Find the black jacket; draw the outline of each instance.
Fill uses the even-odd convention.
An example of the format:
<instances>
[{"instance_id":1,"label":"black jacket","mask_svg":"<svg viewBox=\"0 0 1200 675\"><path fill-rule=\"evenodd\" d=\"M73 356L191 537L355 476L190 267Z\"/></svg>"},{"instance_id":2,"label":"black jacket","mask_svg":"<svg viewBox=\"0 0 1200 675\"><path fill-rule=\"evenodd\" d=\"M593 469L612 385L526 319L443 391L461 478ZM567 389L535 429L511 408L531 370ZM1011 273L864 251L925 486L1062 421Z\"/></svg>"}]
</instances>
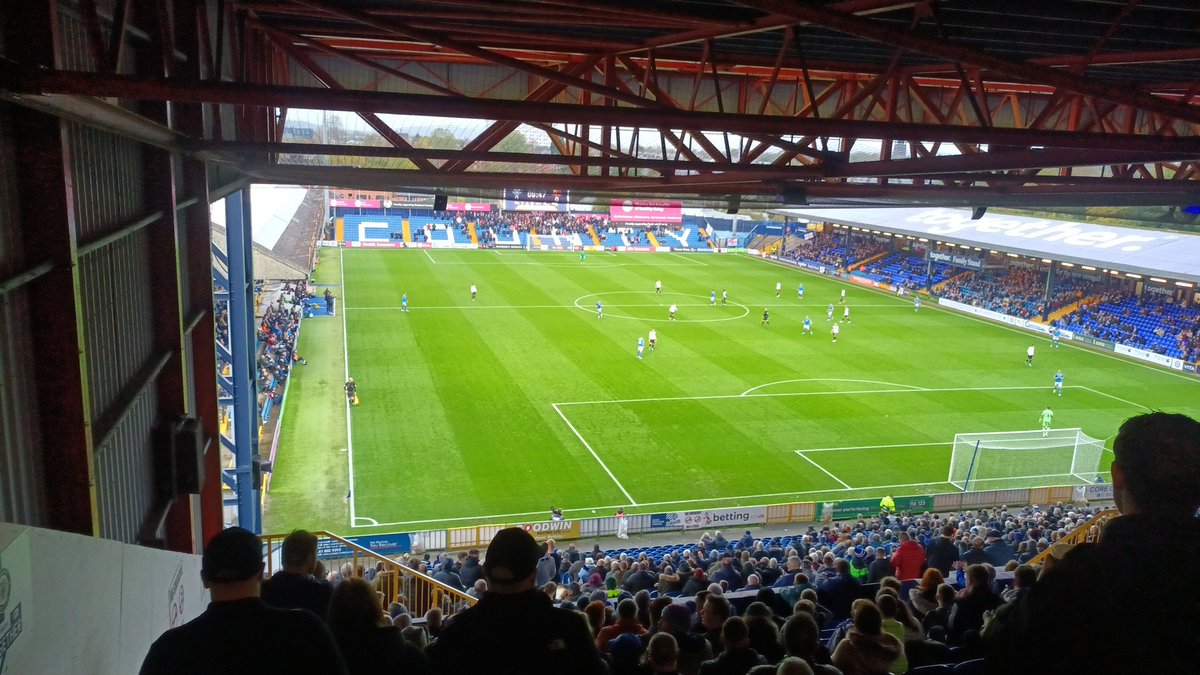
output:
<instances>
[{"instance_id":1,"label":"black jacket","mask_svg":"<svg viewBox=\"0 0 1200 675\"><path fill-rule=\"evenodd\" d=\"M936 568L946 577L955 562L959 560L960 554L957 546L949 539L939 535L926 549L927 563L928 567Z\"/></svg>"},{"instance_id":2,"label":"black jacket","mask_svg":"<svg viewBox=\"0 0 1200 675\"><path fill-rule=\"evenodd\" d=\"M1200 649L1200 587L1195 570L1200 557L1200 521L1194 518L1175 519L1145 514L1119 516L1106 526L1100 544L1076 546L1000 617L1003 623L989 629L985 646L994 673L1062 672L1111 673L1194 673Z\"/></svg>"},{"instance_id":3,"label":"black jacket","mask_svg":"<svg viewBox=\"0 0 1200 675\"><path fill-rule=\"evenodd\" d=\"M283 609L308 609L323 620L327 617L329 604L332 596L332 586L327 582L316 579L312 576L279 571L261 585L261 598L267 605Z\"/></svg>"},{"instance_id":4,"label":"black jacket","mask_svg":"<svg viewBox=\"0 0 1200 675\"><path fill-rule=\"evenodd\" d=\"M476 605L455 616L429 650L433 671L437 673L487 673L497 675L520 675L528 673L574 673L589 675L602 673L602 662L583 615L571 610L554 607L546 595L534 589L516 594L485 593Z\"/></svg>"},{"instance_id":5,"label":"black jacket","mask_svg":"<svg viewBox=\"0 0 1200 675\"><path fill-rule=\"evenodd\" d=\"M211 603L203 614L182 626L168 630L153 643L142 665L140 675L171 674L223 674L239 667L247 667L267 654L271 654L270 669L276 672L326 674L334 675L347 672L332 636L321 620L309 611L269 607L257 597L232 601Z\"/></svg>"}]
</instances>

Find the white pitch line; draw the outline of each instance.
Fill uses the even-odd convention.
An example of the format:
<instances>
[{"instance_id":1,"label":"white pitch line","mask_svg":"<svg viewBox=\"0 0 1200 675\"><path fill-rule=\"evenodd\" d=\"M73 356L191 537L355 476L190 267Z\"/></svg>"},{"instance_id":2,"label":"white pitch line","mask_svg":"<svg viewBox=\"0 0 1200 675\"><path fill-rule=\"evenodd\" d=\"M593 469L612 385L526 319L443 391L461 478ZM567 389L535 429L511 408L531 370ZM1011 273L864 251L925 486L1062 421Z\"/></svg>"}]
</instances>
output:
<instances>
[{"instance_id":1,"label":"white pitch line","mask_svg":"<svg viewBox=\"0 0 1200 675\"><path fill-rule=\"evenodd\" d=\"M1082 386L1077 385L1070 387L1066 387L1069 389L1083 389L1108 398L1130 405L1136 408L1151 410L1149 407L1115 396L1087 386Z\"/></svg>"},{"instance_id":2,"label":"white pitch line","mask_svg":"<svg viewBox=\"0 0 1200 675\"><path fill-rule=\"evenodd\" d=\"M345 405L348 472L348 492L350 508L350 519L352 527L356 521L356 496L354 486L354 474L351 409L349 397ZM348 354L348 332L346 328L346 287L344 281L344 259L342 255L343 249L339 248L339 258L343 312L342 313L344 370L344 380L349 381Z\"/></svg>"},{"instance_id":3,"label":"white pitch line","mask_svg":"<svg viewBox=\"0 0 1200 675\"><path fill-rule=\"evenodd\" d=\"M578 305L484 305L472 304L470 305L436 306L428 306L422 307L410 306L410 310L414 309L435 310L468 309L518 310L529 309L583 309L588 312L592 309ZM614 308L622 307L635 308L665 308L669 303L628 304L622 303L607 305ZM356 307L352 308L355 312L366 311L399 311L401 306L372 306L370 307ZM710 307L709 303L705 302L677 304L681 308L689 308ZM769 308L789 307L794 305L774 305L768 304L763 306ZM742 303L730 301L728 306L747 307ZM444 265L448 263L437 263ZM613 292L620 293L624 291Z\"/></svg>"},{"instance_id":4,"label":"white pitch line","mask_svg":"<svg viewBox=\"0 0 1200 675\"><path fill-rule=\"evenodd\" d=\"M651 502L645 502L637 505L641 507L672 506L696 503L708 503L768 499L780 497L816 495L850 492L893 490L910 487L953 486L945 479L916 483L869 486L847 489L841 488L821 490L782 492L750 495ZM509 518L519 516L537 516L543 520L546 511L542 511L507 514L497 514L477 515L452 518L379 523L380 527L414 524L442 523L466 521L478 521L491 518ZM584 512L588 510L600 511L629 506L629 503L567 509L574 512ZM1036 476L1022 476L1005 480L1050 478L1072 475L1070 474L1051 474ZM961 493L961 488L935 494Z\"/></svg>"},{"instance_id":5,"label":"white pitch line","mask_svg":"<svg viewBox=\"0 0 1200 675\"><path fill-rule=\"evenodd\" d=\"M1113 353L1106 352L1099 349L1077 344L1064 339L1060 344L1074 349L1108 358L1119 362L1137 366L1191 382L1195 381L1194 377L1180 373L1131 358L1123 358ZM940 309L950 316L954 316L1001 328L1027 337L1045 342L1050 342L1050 337L1039 333L1033 333L996 321L992 321L947 308L939 308L937 303L930 303L931 306Z\"/></svg>"},{"instance_id":6,"label":"white pitch line","mask_svg":"<svg viewBox=\"0 0 1200 675\"><path fill-rule=\"evenodd\" d=\"M797 450L796 454L830 477L832 478L844 487L848 489L853 489L849 485L814 461L809 458L801 451Z\"/></svg>"},{"instance_id":7,"label":"white pitch line","mask_svg":"<svg viewBox=\"0 0 1200 675\"><path fill-rule=\"evenodd\" d=\"M410 310L416 309L431 310L482 309L507 310L544 309L582 309L586 311L593 311L593 309L578 305L486 305L470 304L468 305L436 306L410 306ZM610 303L605 307L620 308L658 308L665 309L668 303L630 304L621 303L617 304ZM377 306L375 307L355 307L354 311L401 311L401 306ZM678 307L684 308L691 307L709 307L708 303L684 304L677 303ZM739 303L730 303L730 306L735 305L745 307Z\"/></svg>"},{"instance_id":8,"label":"white pitch line","mask_svg":"<svg viewBox=\"0 0 1200 675\"><path fill-rule=\"evenodd\" d=\"M551 404L557 406L613 404L696 400L715 400L741 398L757 398L844 395L912 393L934 393L968 391L976 391L983 392L990 391L1035 390L1044 389L1044 386L1010 386L1006 387L982 387L978 388L966 387L912 390L908 389L866 390L819 392L803 392L768 394L744 394L668 397L655 397L626 399L560 402Z\"/></svg>"},{"instance_id":9,"label":"white pitch line","mask_svg":"<svg viewBox=\"0 0 1200 675\"><path fill-rule=\"evenodd\" d=\"M767 383L754 387L743 392L740 396L745 397L755 390L780 384L799 382L850 382L870 384L875 384L901 387L913 390L924 391L928 391L920 387L883 381L836 378L801 378L799 379L791 379Z\"/></svg>"},{"instance_id":10,"label":"white pitch line","mask_svg":"<svg viewBox=\"0 0 1200 675\"><path fill-rule=\"evenodd\" d=\"M1134 365L1191 382L1195 381L1194 377L1177 372L1132 358L1123 358L1115 354L1064 340L1059 343L1087 353L1093 353L1120 362ZM985 319L945 307L941 307L937 302L929 302L926 307L945 312L949 316L954 316L997 327L1031 338L1049 342L1049 336L1024 330L996 321ZM750 258L800 272L810 276L830 280L847 287L868 290L877 295L891 298L907 307L912 307L910 302L878 290L838 281L815 271L797 267L770 259L755 256Z\"/></svg>"},{"instance_id":11,"label":"white pitch line","mask_svg":"<svg viewBox=\"0 0 1200 675\"><path fill-rule=\"evenodd\" d=\"M431 254L430 254L428 249L421 248L422 251L430 261L433 264L438 264L436 260L432 258Z\"/></svg>"},{"instance_id":12,"label":"white pitch line","mask_svg":"<svg viewBox=\"0 0 1200 675\"><path fill-rule=\"evenodd\" d=\"M628 492L603 461L597 454L576 428L559 408L556 404L552 404L552 408L554 409L584 446L600 465L629 501L631 505L637 506L639 505Z\"/></svg>"},{"instance_id":13,"label":"white pitch line","mask_svg":"<svg viewBox=\"0 0 1200 675\"><path fill-rule=\"evenodd\" d=\"M878 449L905 447L915 447L946 446L953 445L953 442L932 442L928 443L910 443L881 445L816 448L796 450L795 453L823 452L853 450Z\"/></svg>"},{"instance_id":14,"label":"white pitch line","mask_svg":"<svg viewBox=\"0 0 1200 675\"><path fill-rule=\"evenodd\" d=\"M709 264L695 260L693 260L688 257L675 252L671 252L670 255L681 258L691 263L703 266L707 266Z\"/></svg>"}]
</instances>

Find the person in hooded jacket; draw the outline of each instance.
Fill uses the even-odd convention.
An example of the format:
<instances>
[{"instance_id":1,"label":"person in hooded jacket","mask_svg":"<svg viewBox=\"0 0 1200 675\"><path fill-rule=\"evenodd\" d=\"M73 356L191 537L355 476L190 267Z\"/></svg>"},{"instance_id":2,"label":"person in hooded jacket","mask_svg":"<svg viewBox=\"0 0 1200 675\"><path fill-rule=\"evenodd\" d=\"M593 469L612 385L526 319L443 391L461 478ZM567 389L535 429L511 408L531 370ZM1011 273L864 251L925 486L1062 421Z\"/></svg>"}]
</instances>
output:
<instances>
[{"instance_id":1,"label":"person in hooded jacket","mask_svg":"<svg viewBox=\"0 0 1200 675\"><path fill-rule=\"evenodd\" d=\"M865 598L854 601L852 608L853 625L844 639L840 641L831 658L833 665L842 671L843 675L885 675L891 672L892 665L904 654L904 647L896 637L883 631L882 625L883 617L875 603Z\"/></svg>"}]
</instances>

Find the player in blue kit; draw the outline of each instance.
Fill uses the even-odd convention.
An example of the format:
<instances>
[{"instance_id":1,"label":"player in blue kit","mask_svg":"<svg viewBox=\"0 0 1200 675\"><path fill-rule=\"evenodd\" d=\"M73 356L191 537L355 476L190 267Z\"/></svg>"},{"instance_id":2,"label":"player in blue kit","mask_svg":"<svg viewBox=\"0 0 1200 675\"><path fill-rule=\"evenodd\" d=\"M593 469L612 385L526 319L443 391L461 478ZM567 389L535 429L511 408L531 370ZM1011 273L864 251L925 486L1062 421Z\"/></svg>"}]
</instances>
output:
<instances>
[{"instance_id":1,"label":"player in blue kit","mask_svg":"<svg viewBox=\"0 0 1200 675\"><path fill-rule=\"evenodd\" d=\"M716 302L716 293L714 288L710 293L710 305L715 306Z\"/></svg>"},{"instance_id":2,"label":"player in blue kit","mask_svg":"<svg viewBox=\"0 0 1200 675\"><path fill-rule=\"evenodd\" d=\"M804 297L804 291L805 289L803 283L802 283L797 286L798 299L803 301Z\"/></svg>"},{"instance_id":3,"label":"player in blue kit","mask_svg":"<svg viewBox=\"0 0 1200 675\"><path fill-rule=\"evenodd\" d=\"M1060 331L1058 327L1052 327L1050 332L1051 338L1051 347L1056 348L1060 346Z\"/></svg>"},{"instance_id":4,"label":"player in blue kit","mask_svg":"<svg viewBox=\"0 0 1200 675\"><path fill-rule=\"evenodd\" d=\"M645 344L645 337L639 336L637 343L637 357L639 360L643 359L643 355Z\"/></svg>"},{"instance_id":5,"label":"player in blue kit","mask_svg":"<svg viewBox=\"0 0 1200 675\"><path fill-rule=\"evenodd\" d=\"M1063 383L1064 375L1060 368L1054 375L1054 393L1061 397L1063 392Z\"/></svg>"},{"instance_id":6,"label":"player in blue kit","mask_svg":"<svg viewBox=\"0 0 1200 675\"><path fill-rule=\"evenodd\" d=\"M919 312L921 304L921 300L919 296L914 296L914 312Z\"/></svg>"},{"instance_id":7,"label":"player in blue kit","mask_svg":"<svg viewBox=\"0 0 1200 675\"><path fill-rule=\"evenodd\" d=\"M810 316L805 316L803 323L802 334L807 334L812 335L812 322Z\"/></svg>"},{"instance_id":8,"label":"player in blue kit","mask_svg":"<svg viewBox=\"0 0 1200 675\"><path fill-rule=\"evenodd\" d=\"M596 304L597 318L603 318L603 306L602 301L598 300L597 299Z\"/></svg>"},{"instance_id":9,"label":"player in blue kit","mask_svg":"<svg viewBox=\"0 0 1200 675\"><path fill-rule=\"evenodd\" d=\"M401 298L402 312L408 312L408 298L406 293L403 293Z\"/></svg>"},{"instance_id":10,"label":"player in blue kit","mask_svg":"<svg viewBox=\"0 0 1200 675\"><path fill-rule=\"evenodd\" d=\"M834 311L834 305L830 302L827 309L827 322L832 320L833 315Z\"/></svg>"}]
</instances>

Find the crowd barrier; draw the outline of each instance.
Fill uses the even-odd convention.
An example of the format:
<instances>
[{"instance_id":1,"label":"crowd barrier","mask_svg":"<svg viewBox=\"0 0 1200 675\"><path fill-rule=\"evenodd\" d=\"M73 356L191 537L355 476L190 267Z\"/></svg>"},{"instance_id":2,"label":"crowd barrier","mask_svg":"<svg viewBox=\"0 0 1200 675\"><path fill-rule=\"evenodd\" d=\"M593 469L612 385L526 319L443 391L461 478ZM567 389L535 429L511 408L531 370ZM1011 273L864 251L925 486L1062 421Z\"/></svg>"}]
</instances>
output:
<instances>
[{"instance_id":1,"label":"crowd barrier","mask_svg":"<svg viewBox=\"0 0 1200 675\"><path fill-rule=\"evenodd\" d=\"M1037 566L1051 558L1060 559L1065 552L1077 545L1087 543L1098 543L1102 537L1104 526L1120 513L1115 509L1110 509L1098 513L1089 520L1056 542L1050 547L1030 560L1028 564Z\"/></svg>"},{"instance_id":2,"label":"crowd barrier","mask_svg":"<svg viewBox=\"0 0 1200 675\"><path fill-rule=\"evenodd\" d=\"M611 515L589 518L485 524L390 535L376 535L337 539L388 556L414 552L485 548L497 532L506 527L523 527L539 540L565 541L615 536L624 517L628 534L679 532L744 529L753 526L854 520L879 514L879 499L854 499L828 502L797 502L756 506L643 514ZM894 497L897 511L912 513L941 513L998 506L1047 505L1060 502L1111 501L1111 485L1102 484L1083 486L1056 486Z\"/></svg>"},{"instance_id":3,"label":"crowd barrier","mask_svg":"<svg viewBox=\"0 0 1200 675\"><path fill-rule=\"evenodd\" d=\"M430 609L439 607L446 616L450 616L475 603L475 598L401 564L392 558L334 534L322 531L315 531L318 541L318 557L329 571L348 570L350 575L362 578L370 571L374 575L371 582L382 596L385 606L393 602L400 602L408 608L410 614L417 618L421 617ZM280 549L286 534L264 534L262 538L264 545L264 561L268 577L281 568ZM411 540L420 538L416 535L384 535L370 539L381 540L393 536L404 536Z\"/></svg>"}]
</instances>

